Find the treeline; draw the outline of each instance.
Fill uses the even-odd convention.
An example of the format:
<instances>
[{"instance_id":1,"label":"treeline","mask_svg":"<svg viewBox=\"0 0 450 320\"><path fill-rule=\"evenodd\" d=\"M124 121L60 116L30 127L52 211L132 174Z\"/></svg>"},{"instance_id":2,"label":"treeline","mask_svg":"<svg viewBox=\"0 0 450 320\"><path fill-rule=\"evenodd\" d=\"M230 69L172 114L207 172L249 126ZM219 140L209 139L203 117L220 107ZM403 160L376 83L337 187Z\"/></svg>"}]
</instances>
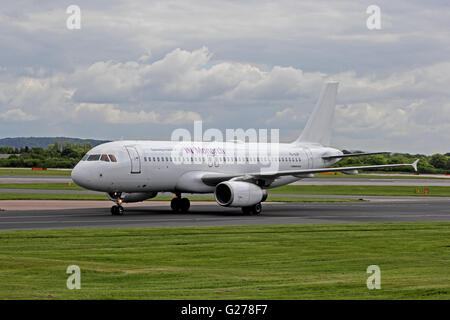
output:
<instances>
[{"instance_id":1,"label":"treeline","mask_svg":"<svg viewBox=\"0 0 450 320\"><path fill-rule=\"evenodd\" d=\"M56 141L54 144L50 144L46 149L39 147L23 147L19 149L11 147L0 147L0 154L9 154L11 155L7 158L0 159L0 167L25 167L56 168L72 168L77 164L87 151L89 151L92 147L92 143L72 143L66 142L62 144Z\"/></svg>"},{"instance_id":2,"label":"treeline","mask_svg":"<svg viewBox=\"0 0 450 320\"><path fill-rule=\"evenodd\" d=\"M11 154L8 158L0 159L0 167L28 167L57 168L73 168L89 150L93 147L91 143L72 143L66 142L60 144L57 140L54 144L50 144L46 149L39 147L23 147L19 149L11 147L0 147L0 154ZM430 156L419 154L407 154L396 153L392 154L367 156L363 157L346 158L337 163L335 166L352 166L375 165L406 163L411 163L418 158L420 158L418 165L419 173L439 173L441 174L450 173L450 153L442 154L435 154ZM382 170L370 169L370 171L399 172L411 172L414 170L410 167L396 167L394 168L385 168ZM357 153L363 151L354 151ZM344 153L348 153L344 149Z\"/></svg>"},{"instance_id":3,"label":"treeline","mask_svg":"<svg viewBox=\"0 0 450 320\"><path fill-rule=\"evenodd\" d=\"M397 153L392 153L394 154L379 155L349 158L344 159L334 166L348 166L379 165L390 164L411 163L417 159L420 159L418 166L418 172L421 173L444 174L450 173L450 153L442 154L435 154L430 156L419 154ZM368 169L367 171L399 172L413 172L412 167L394 167L392 168L383 168L382 170L374 169ZM355 151L355 153L361 152L363 151Z\"/></svg>"}]
</instances>

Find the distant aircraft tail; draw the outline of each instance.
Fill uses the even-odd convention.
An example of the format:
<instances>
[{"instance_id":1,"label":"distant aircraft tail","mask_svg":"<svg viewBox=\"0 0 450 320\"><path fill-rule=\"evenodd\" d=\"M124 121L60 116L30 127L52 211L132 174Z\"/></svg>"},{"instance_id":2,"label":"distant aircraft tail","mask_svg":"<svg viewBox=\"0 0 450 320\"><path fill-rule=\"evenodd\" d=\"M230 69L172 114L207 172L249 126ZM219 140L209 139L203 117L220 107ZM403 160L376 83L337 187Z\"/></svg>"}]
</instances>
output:
<instances>
[{"instance_id":1,"label":"distant aircraft tail","mask_svg":"<svg viewBox=\"0 0 450 320\"><path fill-rule=\"evenodd\" d=\"M338 82L328 82L322 90L318 101L306 125L299 138L293 144L304 143L317 143L326 146L330 146L331 133L332 129L338 84Z\"/></svg>"}]
</instances>

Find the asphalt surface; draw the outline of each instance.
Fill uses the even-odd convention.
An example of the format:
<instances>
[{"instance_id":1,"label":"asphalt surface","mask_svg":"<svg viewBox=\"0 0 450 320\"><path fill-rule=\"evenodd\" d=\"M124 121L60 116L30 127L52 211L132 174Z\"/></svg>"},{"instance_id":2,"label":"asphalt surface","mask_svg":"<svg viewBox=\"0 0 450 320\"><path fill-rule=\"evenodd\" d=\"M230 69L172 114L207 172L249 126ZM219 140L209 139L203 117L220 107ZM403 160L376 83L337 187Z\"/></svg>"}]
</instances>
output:
<instances>
[{"instance_id":1,"label":"asphalt surface","mask_svg":"<svg viewBox=\"0 0 450 320\"><path fill-rule=\"evenodd\" d=\"M262 215L256 216L246 216L242 214L239 208L223 208L211 202L192 202L189 214L175 214L171 212L168 201L148 202L125 205L125 214L121 216L111 216L110 211L111 203L106 201L47 201L41 200L31 201L0 201L0 208L7 209L0 212L0 230L32 229L73 228L139 227L198 226L262 225L271 224L343 223L362 222L399 222L440 221L450 222L450 198L416 199L406 200L402 198L370 201L339 203L264 203Z\"/></svg>"}]
</instances>

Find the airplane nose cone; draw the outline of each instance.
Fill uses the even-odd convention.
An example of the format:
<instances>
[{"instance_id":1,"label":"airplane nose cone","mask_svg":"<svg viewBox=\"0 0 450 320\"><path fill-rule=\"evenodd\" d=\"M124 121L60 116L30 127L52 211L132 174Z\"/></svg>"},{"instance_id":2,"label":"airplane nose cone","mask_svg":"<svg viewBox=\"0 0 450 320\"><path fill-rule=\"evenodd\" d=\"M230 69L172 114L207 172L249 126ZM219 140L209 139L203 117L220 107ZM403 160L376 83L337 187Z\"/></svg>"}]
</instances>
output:
<instances>
[{"instance_id":1,"label":"airplane nose cone","mask_svg":"<svg viewBox=\"0 0 450 320\"><path fill-rule=\"evenodd\" d=\"M88 188L89 185L91 181L89 172L85 167L84 169L82 164L78 163L73 169L71 175L72 180L78 185L82 187Z\"/></svg>"}]
</instances>

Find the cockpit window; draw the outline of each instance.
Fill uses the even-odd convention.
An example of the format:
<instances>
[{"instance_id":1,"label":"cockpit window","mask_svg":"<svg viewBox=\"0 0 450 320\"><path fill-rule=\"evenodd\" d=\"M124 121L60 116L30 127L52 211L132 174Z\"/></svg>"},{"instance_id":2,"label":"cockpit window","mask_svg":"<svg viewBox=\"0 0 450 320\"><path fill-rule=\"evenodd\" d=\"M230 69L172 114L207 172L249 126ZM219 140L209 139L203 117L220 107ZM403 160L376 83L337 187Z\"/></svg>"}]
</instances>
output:
<instances>
[{"instance_id":1,"label":"cockpit window","mask_svg":"<svg viewBox=\"0 0 450 320\"><path fill-rule=\"evenodd\" d=\"M89 155L87 159L87 161L97 161L99 160L101 155L99 154L91 154L93 155Z\"/></svg>"},{"instance_id":2,"label":"cockpit window","mask_svg":"<svg viewBox=\"0 0 450 320\"><path fill-rule=\"evenodd\" d=\"M117 162L117 160L115 156L111 154L109 154L109 159L110 157L111 162Z\"/></svg>"},{"instance_id":3,"label":"cockpit window","mask_svg":"<svg viewBox=\"0 0 450 320\"><path fill-rule=\"evenodd\" d=\"M109 159L107 155L106 154L102 154L100 160L102 161L109 162Z\"/></svg>"},{"instance_id":4,"label":"cockpit window","mask_svg":"<svg viewBox=\"0 0 450 320\"><path fill-rule=\"evenodd\" d=\"M81 160L82 161L86 161L89 155L87 154L85 154Z\"/></svg>"}]
</instances>

